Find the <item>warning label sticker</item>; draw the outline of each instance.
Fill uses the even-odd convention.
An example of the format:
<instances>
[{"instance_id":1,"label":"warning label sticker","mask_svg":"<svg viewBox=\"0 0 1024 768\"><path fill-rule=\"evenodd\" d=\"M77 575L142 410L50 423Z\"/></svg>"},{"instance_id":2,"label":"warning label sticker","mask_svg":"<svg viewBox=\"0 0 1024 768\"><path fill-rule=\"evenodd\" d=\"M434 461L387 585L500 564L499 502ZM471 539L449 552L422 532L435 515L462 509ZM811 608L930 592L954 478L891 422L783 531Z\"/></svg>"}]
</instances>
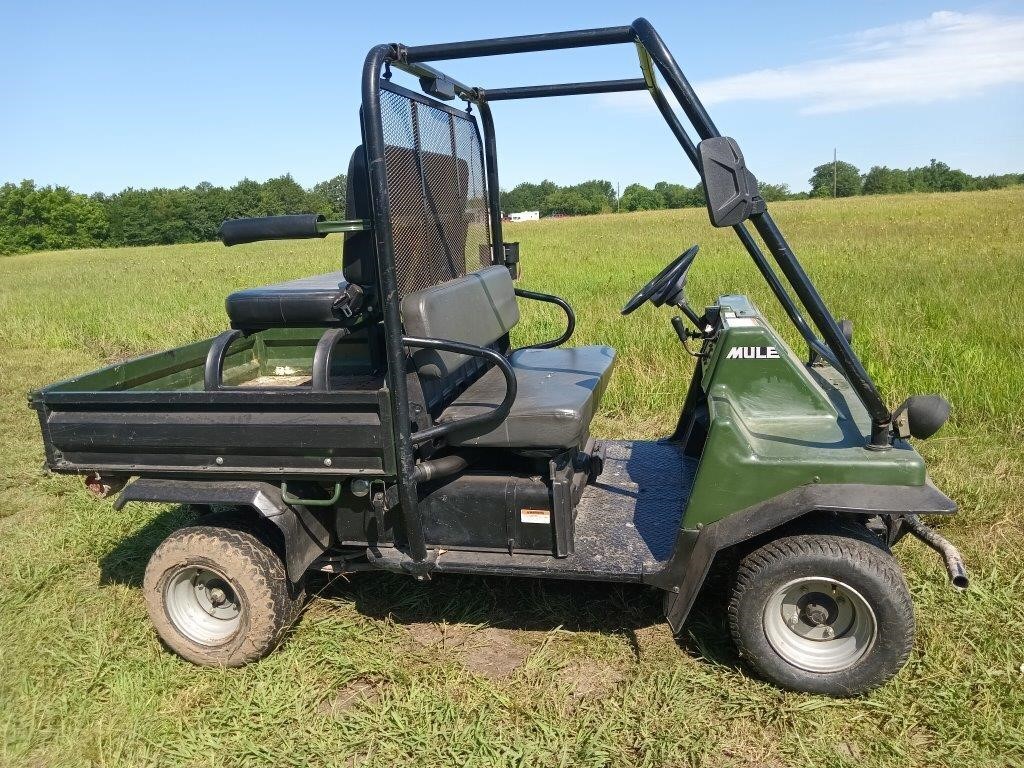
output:
<instances>
[{"instance_id":1,"label":"warning label sticker","mask_svg":"<svg viewBox=\"0 0 1024 768\"><path fill-rule=\"evenodd\" d=\"M550 511L542 509L527 509L525 508L521 510L521 522L531 524L550 524Z\"/></svg>"}]
</instances>

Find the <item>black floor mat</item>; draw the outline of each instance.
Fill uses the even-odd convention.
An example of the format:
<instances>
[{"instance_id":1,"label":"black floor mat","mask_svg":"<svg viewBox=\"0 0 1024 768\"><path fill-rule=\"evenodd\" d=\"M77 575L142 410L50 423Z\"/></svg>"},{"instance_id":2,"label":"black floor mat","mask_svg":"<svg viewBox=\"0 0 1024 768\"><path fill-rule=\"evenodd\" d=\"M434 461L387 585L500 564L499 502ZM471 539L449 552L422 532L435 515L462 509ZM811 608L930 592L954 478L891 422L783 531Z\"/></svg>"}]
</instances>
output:
<instances>
[{"instance_id":1,"label":"black floor mat","mask_svg":"<svg viewBox=\"0 0 1024 768\"><path fill-rule=\"evenodd\" d=\"M635 442L605 441L606 451L605 467L601 477L585 490L578 506L575 528L576 551L573 558L596 565L598 569L650 572L661 566L671 555L697 467L697 461L683 455L681 446L672 443L639 441Z\"/></svg>"}]
</instances>

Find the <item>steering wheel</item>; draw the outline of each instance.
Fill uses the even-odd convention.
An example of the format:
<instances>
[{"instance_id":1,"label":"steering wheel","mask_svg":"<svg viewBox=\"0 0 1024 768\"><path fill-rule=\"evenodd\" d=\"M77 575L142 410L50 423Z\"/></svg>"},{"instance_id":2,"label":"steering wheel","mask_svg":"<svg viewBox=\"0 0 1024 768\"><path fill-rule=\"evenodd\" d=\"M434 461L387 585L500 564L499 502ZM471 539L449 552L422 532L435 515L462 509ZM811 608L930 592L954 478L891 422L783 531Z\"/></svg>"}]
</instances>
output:
<instances>
[{"instance_id":1,"label":"steering wheel","mask_svg":"<svg viewBox=\"0 0 1024 768\"><path fill-rule=\"evenodd\" d=\"M693 262L699 250L699 245L694 245L671 262L632 297L621 310L621 315L629 315L649 299L655 306L660 306L676 292L676 287Z\"/></svg>"}]
</instances>

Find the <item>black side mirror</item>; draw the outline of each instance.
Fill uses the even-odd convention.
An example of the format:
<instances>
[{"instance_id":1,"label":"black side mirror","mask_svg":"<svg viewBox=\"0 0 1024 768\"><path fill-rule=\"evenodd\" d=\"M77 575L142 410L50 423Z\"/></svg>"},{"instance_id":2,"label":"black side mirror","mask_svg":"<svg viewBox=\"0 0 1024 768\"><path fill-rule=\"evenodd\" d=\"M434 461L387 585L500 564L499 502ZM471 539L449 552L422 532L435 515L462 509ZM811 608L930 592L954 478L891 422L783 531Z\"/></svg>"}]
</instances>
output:
<instances>
[{"instance_id":1,"label":"black side mirror","mask_svg":"<svg viewBox=\"0 0 1024 768\"><path fill-rule=\"evenodd\" d=\"M950 405L945 399L938 395L917 395L907 398L896 410L893 414L894 431L901 438L913 437L917 439L926 439L934 434L948 419L950 412Z\"/></svg>"},{"instance_id":2,"label":"black side mirror","mask_svg":"<svg viewBox=\"0 0 1024 768\"><path fill-rule=\"evenodd\" d=\"M703 140L698 147L701 175L705 189L708 214L714 227L727 227L737 225L751 216L766 211L765 203L759 194L757 180L746 168L744 158L735 140L728 137L717 137Z\"/></svg>"}]
</instances>

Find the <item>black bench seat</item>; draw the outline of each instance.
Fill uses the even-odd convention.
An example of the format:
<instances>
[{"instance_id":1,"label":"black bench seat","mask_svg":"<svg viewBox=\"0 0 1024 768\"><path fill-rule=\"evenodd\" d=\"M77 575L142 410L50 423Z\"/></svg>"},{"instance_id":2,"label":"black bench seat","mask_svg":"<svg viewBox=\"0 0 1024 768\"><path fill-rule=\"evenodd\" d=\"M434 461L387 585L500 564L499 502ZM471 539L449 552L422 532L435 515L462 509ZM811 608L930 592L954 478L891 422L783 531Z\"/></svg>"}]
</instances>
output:
<instances>
[{"instance_id":1,"label":"black bench seat","mask_svg":"<svg viewBox=\"0 0 1024 768\"><path fill-rule=\"evenodd\" d=\"M452 445L501 448L512 446L525 449L571 448L583 445L587 439L593 415L610 378L615 357L615 350L605 345L573 348L545 349L526 349L513 352L509 359L515 372L518 392L508 417L494 429L484 434L453 434L448 441ZM491 368L454 400L438 419L439 424L493 411L501 402L505 393L505 381L500 369Z\"/></svg>"},{"instance_id":2,"label":"black bench seat","mask_svg":"<svg viewBox=\"0 0 1024 768\"><path fill-rule=\"evenodd\" d=\"M237 291L228 296L225 303L232 328L244 330L289 326L303 326L316 327L340 324L344 318L336 305L348 284L341 270L335 272L302 278L276 284Z\"/></svg>"}]
</instances>

